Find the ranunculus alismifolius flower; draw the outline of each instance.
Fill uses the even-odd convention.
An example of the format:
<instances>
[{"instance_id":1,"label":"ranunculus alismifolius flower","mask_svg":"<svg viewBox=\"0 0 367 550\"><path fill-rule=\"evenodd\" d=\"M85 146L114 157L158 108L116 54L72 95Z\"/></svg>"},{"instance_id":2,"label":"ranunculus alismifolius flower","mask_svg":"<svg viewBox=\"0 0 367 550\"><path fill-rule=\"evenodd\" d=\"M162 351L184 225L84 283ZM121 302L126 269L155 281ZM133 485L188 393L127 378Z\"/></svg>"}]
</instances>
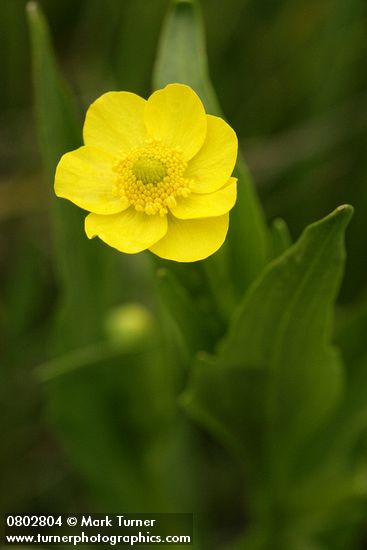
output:
<instances>
[{"instance_id":1,"label":"ranunculus alismifolius flower","mask_svg":"<svg viewBox=\"0 0 367 550\"><path fill-rule=\"evenodd\" d=\"M160 257L181 262L190 262L203 259L214 253L224 242L228 230L229 210L235 205L237 180L231 176L237 158L237 137L231 127L221 118L206 114L200 99L190 87L180 84L172 84L154 93L146 100L130 92L108 92L96 100L88 109L83 132L85 145L63 156L58 165L55 178L55 193L90 212L85 221L85 232L90 239L96 236L121 252L134 254L147 249Z\"/></svg>"}]
</instances>

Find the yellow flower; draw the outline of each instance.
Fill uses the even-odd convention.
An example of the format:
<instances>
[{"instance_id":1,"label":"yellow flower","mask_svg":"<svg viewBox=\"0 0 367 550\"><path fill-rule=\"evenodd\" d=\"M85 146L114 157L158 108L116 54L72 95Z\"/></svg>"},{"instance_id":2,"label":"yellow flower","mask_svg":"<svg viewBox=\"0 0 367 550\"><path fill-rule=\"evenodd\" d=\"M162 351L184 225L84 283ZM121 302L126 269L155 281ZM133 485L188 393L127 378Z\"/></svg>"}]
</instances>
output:
<instances>
[{"instance_id":1,"label":"yellow flower","mask_svg":"<svg viewBox=\"0 0 367 550\"><path fill-rule=\"evenodd\" d=\"M190 262L204 259L216 251L224 242L228 228L229 212L236 200L236 179L231 177L237 154L237 135L226 122L220 118L206 114L199 98L189 86L172 84L150 95L148 101L130 92L109 92L97 99L88 109L84 126L84 146L63 156L58 165L55 178L55 194L67 199L91 213L85 219L85 230L89 239L97 236L109 245L124 253L136 253L148 249L160 257L182 262Z\"/></svg>"}]
</instances>

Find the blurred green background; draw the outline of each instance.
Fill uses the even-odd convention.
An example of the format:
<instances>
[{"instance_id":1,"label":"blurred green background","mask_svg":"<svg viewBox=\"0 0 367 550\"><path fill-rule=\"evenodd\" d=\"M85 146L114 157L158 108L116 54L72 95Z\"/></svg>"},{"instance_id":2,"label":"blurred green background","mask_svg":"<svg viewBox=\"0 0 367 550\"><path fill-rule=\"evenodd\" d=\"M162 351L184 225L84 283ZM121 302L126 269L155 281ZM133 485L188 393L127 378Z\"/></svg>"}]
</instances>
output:
<instances>
[{"instance_id":1,"label":"blurred green background","mask_svg":"<svg viewBox=\"0 0 367 550\"><path fill-rule=\"evenodd\" d=\"M42 167L34 115L29 36L23 0L0 0L0 60L2 71L0 91L0 263L0 388L1 416L0 465L1 477L0 508L4 511L104 511L130 504L130 511L142 511L139 491L146 492L145 480L130 469L140 455L141 404L149 407L150 391L161 382L148 380L154 366L146 358L136 331L150 349L160 348L154 321L158 307L149 256L125 257L114 252L107 254L115 278L108 277L101 332L88 326L91 321L73 312L75 323L71 335L55 332L55 314L62 298L51 227L52 188ZM288 224L294 240L305 226L341 204L350 202L357 208L347 236L348 261L339 304L349 307L357 302L367 289L367 71L367 3L361 0L202 0L211 76L225 114L238 134L241 148L248 163L269 222L280 215ZM107 90L124 89L148 97L160 29L168 6L167 0L44 0L39 2L48 20L58 60L79 104L80 120L91 101ZM183 478L170 497L172 509L190 500L184 472L193 468L172 431L167 445L166 434L140 471L154 468L169 487L171 479ZM239 483L235 475L221 473L221 449L207 436L205 453L215 448L218 463L210 464L215 472L196 472L197 480L215 475L219 486L208 499L213 514L217 503ZM146 432L157 441L156 425L170 421L153 400ZM224 511L220 521L223 538L227 528L236 533L238 519L232 512L243 504L232 502L230 523ZM169 452L181 457L173 472L163 463L168 444ZM124 335L125 364L121 365L114 342ZM162 381L181 388L180 375L162 373ZM162 506L155 490L149 505ZM69 352L66 361L46 363ZM101 364L110 352L112 357L101 372ZM192 446L199 445L194 435L187 433ZM75 272L81 294L84 282ZM108 339L111 349L98 345ZM101 244L94 244L99 253L104 254ZM104 273L92 273L100 282ZM125 326L133 317L137 326ZM82 367L88 368L88 384ZM135 400L136 386L142 390ZM126 453L128 464L121 465Z\"/></svg>"}]
</instances>

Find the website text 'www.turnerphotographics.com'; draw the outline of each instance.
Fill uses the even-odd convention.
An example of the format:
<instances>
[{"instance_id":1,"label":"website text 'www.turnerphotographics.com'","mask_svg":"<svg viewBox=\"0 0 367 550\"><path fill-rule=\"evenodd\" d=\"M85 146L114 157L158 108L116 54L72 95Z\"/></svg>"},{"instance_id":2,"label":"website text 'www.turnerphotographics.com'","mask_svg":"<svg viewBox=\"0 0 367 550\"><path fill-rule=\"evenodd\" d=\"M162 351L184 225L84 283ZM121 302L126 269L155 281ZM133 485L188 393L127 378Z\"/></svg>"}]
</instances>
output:
<instances>
[{"instance_id":1,"label":"website text 'www.turnerphotographics.com'","mask_svg":"<svg viewBox=\"0 0 367 550\"><path fill-rule=\"evenodd\" d=\"M117 546L122 545L132 546L161 545L193 545L193 514L187 514L77 514L73 515L65 514L54 515L6 515L4 519L3 532L1 538L1 543L9 545L69 545L76 546L85 544Z\"/></svg>"}]
</instances>

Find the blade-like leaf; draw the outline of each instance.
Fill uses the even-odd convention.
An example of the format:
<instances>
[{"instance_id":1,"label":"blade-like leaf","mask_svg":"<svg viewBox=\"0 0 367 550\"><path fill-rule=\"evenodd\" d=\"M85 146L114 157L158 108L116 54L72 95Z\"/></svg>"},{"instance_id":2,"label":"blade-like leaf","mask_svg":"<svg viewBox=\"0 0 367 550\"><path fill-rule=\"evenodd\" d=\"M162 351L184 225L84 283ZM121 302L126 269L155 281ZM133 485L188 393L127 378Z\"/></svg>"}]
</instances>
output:
<instances>
[{"instance_id":1,"label":"blade-like leaf","mask_svg":"<svg viewBox=\"0 0 367 550\"><path fill-rule=\"evenodd\" d=\"M153 76L153 89L159 89L173 82L182 82L192 87L201 98L207 111L213 114L219 114L221 110L212 85L210 81L209 75L203 24L199 8L195 0L174 0L162 30Z\"/></svg>"},{"instance_id":2,"label":"blade-like leaf","mask_svg":"<svg viewBox=\"0 0 367 550\"><path fill-rule=\"evenodd\" d=\"M366 392L367 382L367 352L366 347L367 317L367 302L365 298L349 311L341 313L342 318L337 329L335 339L340 349L348 371L348 375L344 398L327 431L323 430L315 439L313 446L313 455L317 456L318 467L330 471L330 463L336 455L338 459L338 467L344 467L351 460L351 456L355 454L358 443L362 436L367 433L367 396ZM363 445L359 452L360 460L365 460L365 449ZM323 460L320 459L321 452Z\"/></svg>"},{"instance_id":3,"label":"blade-like leaf","mask_svg":"<svg viewBox=\"0 0 367 550\"><path fill-rule=\"evenodd\" d=\"M190 85L200 96L208 112L217 115L221 115L221 110L210 80L206 54L204 28L197 0L174 0L168 14L162 31L153 78L153 88L160 88L172 82L178 82ZM257 197L244 160L240 159L238 163L237 174L239 180L237 203L231 214L231 222L230 229L225 246L229 248L229 256L232 268L227 284L230 285L232 280L241 296L248 285L256 276L265 264L267 252L267 233L263 213ZM213 269L222 272L222 266L217 267L215 263L222 263L223 257L216 255L207 261L208 265L214 264Z\"/></svg>"},{"instance_id":4,"label":"blade-like leaf","mask_svg":"<svg viewBox=\"0 0 367 550\"><path fill-rule=\"evenodd\" d=\"M30 31L32 51L34 98L35 102L36 116L44 163L47 169L49 178L53 179L55 168L62 154L71 148L75 148L81 145L81 125L78 120L76 106L71 93L66 83L60 74L52 47L48 26L39 6L33 1L28 3L27 10Z\"/></svg>"},{"instance_id":5,"label":"blade-like leaf","mask_svg":"<svg viewBox=\"0 0 367 550\"><path fill-rule=\"evenodd\" d=\"M270 229L269 242L269 256L272 260L277 257L288 249L292 243L292 242L288 227L285 221L280 218L276 218L273 222Z\"/></svg>"},{"instance_id":6,"label":"blade-like leaf","mask_svg":"<svg viewBox=\"0 0 367 550\"><path fill-rule=\"evenodd\" d=\"M249 451L260 470L264 463L272 480L288 470L294 449L304 442L329 416L338 402L343 385L343 369L339 355L330 345L330 324L331 310L341 279L344 263L344 230L351 216L352 208L344 205L322 220L309 226L295 245L268 266L261 278L256 281L241 304L236 318L220 350L219 359L197 365L186 401L187 407L193 414L227 438L240 454L247 459Z\"/></svg>"},{"instance_id":7,"label":"blade-like leaf","mask_svg":"<svg viewBox=\"0 0 367 550\"><path fill-rule=\"evenodd\" d=\"M195 303L185 288L181 285L172 272L161 267L157 272L157 280L158 286L162 300L162 305L176 325L178 331L183 331L182 338L188 347L183 354L187 357L189 354L189 350L196 351L203 348L203 339L205 332L205 327L200 317Z\"/></svg>"},{"instance_id":8,"label":"blade-like leaf","mask_svg":"<svg viewBox=\"0 0 367 550\"><path fill-rule=\"evenodd\" d=\"M97 338L101 338L101 320L106 306L115 290L115 286L110 274L118 271L113 268L117 255L96 241L91 242L85 237L83 227L84 213L79 209L66 201L52 198L52 215L57 273L64 293L64 303L60 318L60 349L66 349L89 343ZM50 184L52 183L57 162L66 151L76 148L81 144L81 128L71 94L60 74L53 51L47 25L40 9L35 2L30 2L27 7L32 49L33 74L36 116L44 163Z\"/></svg>"}]
</instances>

